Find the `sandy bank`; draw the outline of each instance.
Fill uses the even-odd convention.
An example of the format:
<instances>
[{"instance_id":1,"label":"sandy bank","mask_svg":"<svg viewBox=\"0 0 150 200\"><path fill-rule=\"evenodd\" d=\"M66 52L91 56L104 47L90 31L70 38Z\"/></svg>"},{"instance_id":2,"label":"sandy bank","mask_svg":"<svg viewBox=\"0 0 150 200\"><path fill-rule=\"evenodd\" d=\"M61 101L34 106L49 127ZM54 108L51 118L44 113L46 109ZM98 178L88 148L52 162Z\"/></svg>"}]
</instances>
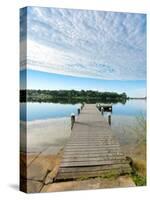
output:
<instances>
[{"instance_id":1,"label":"sandy bank","mask_svg":"<svg viewBox=\"0 0 150 200\"><path fill-rule=\"evenodd\" d=\"M70 136L71 132L71 123L70 118L61 118L57 119L52 119L32 121L26 123L22 121L20 122L21 136L21 153L20 158L21 176L21 180L22 190L29 192L39 192L43 186L45 177L46 177L47 173L52 171L57 166L58 168L61 158L62 150L67 141Z\"/></svg>"}]
</instances>

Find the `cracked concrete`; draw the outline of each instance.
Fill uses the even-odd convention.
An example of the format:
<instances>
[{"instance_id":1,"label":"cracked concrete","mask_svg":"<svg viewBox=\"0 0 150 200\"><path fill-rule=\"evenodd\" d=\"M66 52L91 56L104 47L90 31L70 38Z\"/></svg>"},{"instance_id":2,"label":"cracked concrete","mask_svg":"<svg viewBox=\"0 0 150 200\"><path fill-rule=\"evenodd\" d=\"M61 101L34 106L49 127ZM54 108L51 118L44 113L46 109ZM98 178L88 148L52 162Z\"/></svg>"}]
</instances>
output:
<instances>
[{"instance_id":1,"label":"cracked concrete","mask_svg":"<svg viewBox=\"0 0 150 200\"><path fill-rule=\"evenodd\" d=\"M49 150L49 148L47 148L47 149L40 153L27 153L26 155L23 153L21 153L21 163L20 161L21 167L21 183L26 192L40 192L42 187L44 186L46 180L46 182L50 182L50 178L52 178L53 179L57 173L57 172L61 158L62 152L61 154L61 150L59 153L52 155L48 154ZM49 173L51 173L50 174L49 178L46 179L46 178Z\"/></svg>"}]
</instances>

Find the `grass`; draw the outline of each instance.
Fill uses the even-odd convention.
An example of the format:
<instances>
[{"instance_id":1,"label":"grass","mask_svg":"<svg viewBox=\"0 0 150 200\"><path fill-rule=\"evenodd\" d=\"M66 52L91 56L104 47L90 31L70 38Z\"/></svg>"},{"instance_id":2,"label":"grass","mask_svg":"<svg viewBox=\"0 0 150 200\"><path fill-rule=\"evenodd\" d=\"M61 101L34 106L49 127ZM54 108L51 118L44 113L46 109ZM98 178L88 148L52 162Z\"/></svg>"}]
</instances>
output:
<instances>
[{"instance_id":1,"label":"grass","mask_svg":"<svg viewBox=\"0 0 150 200\"><path fill-rule=\"evenodd\" d=\"M105 179L109 179L116 178L119 176L118 171L119 170L110 170L108 171L103 173L102 175L102 173L99 175L95 177L97 177ZM76 179L81 181L83 180L86 180L91 178L95 178L94 177L84 176L85 175L81 176L78 178Z\"/></svg>"},{"instance_id":2,"label":"grass","mask_svg":"<svg viewBox=\"0 0 150 200\"><path fill-rule=\"evenodd\" d=\"M136 185L137 186L146 186L146 166L144 161L139 160L137 161L133 160L131 164L132 171L131 176L131 177Z\"/></svg>"},{"instance_id":3,"label":"grass","mask_svg":"<svg viewBox=\"0 0 150 200\"><path fill-rule=\"evenodd\" d=\"M138 186L145 186L146 184L146 176L138 175L140 174L136 173L132 175L132 178L133 180L137 187Z\"/></svg>"},{"instance_id":4,"label":"grass","mask_svg":"<svg viewBox=\"0 0 150 200\"><path fill-rule=\"evenodd\" d=\"M146 176L146 160L134 160L134 163L133 164L136 171L140 174L144 176Z\"/></svg>"},{"instance_id":5,"label":"grass","mask_svg":"<svg viewBox=\"0 0 150 200\"><path fill-rule=\"evenodd\" d=\"M146 184L146 161L140 160L134 160L133 163L133 167L132 165L133 169L132 178L136 185L137 186L145 186Z\"/></svg>"},{"instance_id":6,"label":"grass","mask_svg":"<svg viewBox=\"0 0 150 200\"><path fill-rule=\"evenodd\" d=\"M137 122L135 127L133 128L132 129L133 134L135 133L137 137L136 141L137 141L136 149L135 153L138 154L133 157L133 172L132 176L133 180L137 186L145 186L146 184L146 117L141 114L140 116L136 117L136 122Z\"/></svg>"}]
</instances>

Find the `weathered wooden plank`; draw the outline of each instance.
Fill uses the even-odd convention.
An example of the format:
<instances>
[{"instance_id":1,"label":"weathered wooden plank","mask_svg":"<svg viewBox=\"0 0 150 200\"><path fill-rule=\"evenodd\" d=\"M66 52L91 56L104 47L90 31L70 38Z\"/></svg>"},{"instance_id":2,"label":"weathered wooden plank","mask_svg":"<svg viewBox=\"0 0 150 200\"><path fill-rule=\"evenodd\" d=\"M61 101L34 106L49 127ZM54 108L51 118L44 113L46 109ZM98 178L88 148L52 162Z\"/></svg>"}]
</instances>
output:
<instances>
[{"instance_id":1,"label":"weathered wooden plank","mask_svg":"<svg viewBox=\"0 0 150 200\"><path fill-rule=\"evenodd\" d=\"M98 171L105 170L114 169L123 168L127 168L130 166L127 164L115 164L111 165L105 165L95 166L79 167L68 167L60 168L59 172L80 172L84 171L82 172L86 171L88 172L91 171Z\"/></svg>"},{"instance_id":2,"label":"weathered wooden plank","mask_svg":"<svg viewBox=\"0 0 150 200\"><path fill-rule=\"evenodd\" d=\"M117 157L113 156L109 156L105 155L106 156L93 157L95 156L91 157L81 157L83 158L79 157L65 158L63 156L63 162L79 162L82 161L80 162L88 161L86 162L93 161L105 161L109 160L107 161L112 160L119 160L124 159L124 156L115 156Z\"/></svg>"},{"instance_id":3,"label":"weathered wooden plank","mask_svg":"<svg viewBox=\"0 0 150 200\"><path fill-rule=\"evenodd\" d=\"M87 136L90 138L97 139L98 138L102 139L113 138L113 137L114 136L110 137L111 132L109 133L108 131L107 133L103 131L104 132L97 132L93 133L93 134L91 133L94 132L94 130L92 130L92 132L90 131L88 133L88 131L85 133L81 131L80 134L77 134L71 135L71 138L78 139L78 138L82 139L87 138Z\"/></svg>"},{"instance_id":4,"label":"weathered wooden plank","mask_svg":"<svg viewBox=\"0 0 150 200\"><path fill-rule=\"evenodd\" d=\"M70 146L84 146L82 147L87 146L99 146L100 148L101 144L103 146L104 144L104 146L108 145L111 146L109 145L117 146L121 146L116 142L92 142L94 143L90 142L86 141L88 142L83 142L69 143L68 142L67 147Z\"/></svg>"},{"instance_id":5,"label":"weathered wooden plank","mask_svg":"<svg viewBox=\"0 0 150 200\"><path fill-rule=\"evenodd\" d=\"M121 153L122 152L118 149L112 149L114 150L110 149L109 151L106 149L104 149L100 150L100 148L98 152L98 150L90 149L86 150L88 151L82 150L79 151L78 149L76 150L68 150L64 151L64 154L69 155L69 154L72 155L72 154L77 155L82 155L82 154L86 155L84 154L88 155L92 153L93 154L99 153L97 154L102 153L107 153L105 154L110 153L117 153L117 152Z\"/></svg>"},{"instance_id":6,"label":"weathered wooden plank","mask_svg":"<svg viewBox=\"0 0 150 200\"><path fill-rule=\"evenodd\" d=\"M85 128L89 128L91 125L91 129L99 131L103 130L107 131L111 131L108 129L106 129L110 126L107 124L107 122L98 121L96 124L94 121L89 121L89 119L85 120L85 122L83 121L78 122L77 120L75 123L76 126L73 131L74 132L80 129L81 127L81 131L87 129ZM89 123L86 122L87 120L88 122ZM97 129L98 127L99 129L100 130Z\"/></svg>"},{"instance_id":7,"label":"weathered wooden plank","mask_svg":"<svg viewBox=\"0 0 150 200\"><path fill-rule=\"evenodd\" d=\"M123 167L106 169L94 171L79 171L71 172L73 171L69 172L59 172L58 175L60 174L61 175L64 177L69 176L69 177L73 176L77 178L77 177L81 176L80 177L88 176L89 178L91 174L92 176L92 177L96 175L96 176L105 175L109 173L109 175L113 175L114 173L112 172L115 172L115 174L119 174L120 175L122 173L129 173L131 172L131 168L129 166L127 167Z\"/></svg>"},{"instance_id":8,"label":"weathered wooden plank","mask_svg":"<svg viewBox=\"0 0 150 200\"><path fill-rule=\"evenodd\" d=\"M99 144L101 145L97 144L82 144L84 145L80 144L76 144L72 145L70 144L66 146L65 149L80 149L78 148L82 149L86 149L84 150L89 149L94 149L92 148L96 149L107 148L107 145L109 149L120 148L120 145L112 144L107 144L109 145L105 144Z\"/></svg>"},{"instance_id":9,"label":"weathered wooden plank","mask_svg":"<svg viewBox=\"0 0 150 200\"><path fill-rule=\"evenodd\" d=\"M106 150L105 152L91 153L93 152L86 154L88 153L84 154L86 153L78 154L75 155L74 153L72 154L67 154L63 155L63 158L71 158L69 157L73 158L77 158L75 157L82 158L89 157L89 158L93 157L91 158L95 157L106 156L104 155L111 156L115 156L113 157L118 156L124 156L124 154L119 152L113 153L108 153Z\"/></svg>"},{"instance_id":10,"label":"weathered wooden plank","mask_svg":"<svg viewBox=\"0 0 150 200\"><path fill-rule=\"evenodd\" d=\"M110 135L111 134L106 134L105 136L105 133L100 133L94 134L90 133L84 134L80 133L79 135L76 134L72 135L72 133L70 139L79 139L77 138L82 139L87 139L87 135L90 140L90 138L97 139L97 138L100 139L111 139L109 138L114 139L112 138L117 139L115 137Z\"/></svg>"},{"instance_id":11,"label":"weathered wooden plank","mask_svg":"<svg viewBox=\"0 0 150 200\"><path fill-rule=\"evenodd\" d=\"M64 152L69 151L76 151L74 152L79 151L88 151L86 152L90 151L94 151L107 150L105 149L111 150L115 150L119 151L120 150L119 146L107 146L109 147L105 146L101 146L93 147L95 146L91 147L90 146L82 147L75 147L71 146L69 147L68 145L66 148L65 146Z\"/></svg>"},{"instance_id":12,"label":"weathered wooden plank","mask_svg":"<svg viewBox=\"0 0 150 200\"><path fill-rule=\"evenodd\" d=\"M72 137L71 136L70 141L85 141L89 140L89 142L91 138L93 141L100 141L98 140L103 141L112 140L116 141L116 139L109 136L106 137L102 136L97 136L93 135L93 136L88 135L84 137L75 136L77 137Z\"/></svg>"},{"instance_id":13,"label":"weathered wooden plank","mask_svg":"<svg viewBox=\"0 0 150 200\"><path fill-rule=\"evenodd\" d=\"M115 144L111 143L113 144L103 143L98 144L100 143L94 143L93 141L93 146L96 146L97 148L100 147L98 148L103 147L119 147L121 146L117 143ZM83 147L86 146L91 146L90 143L88 144L89 143L85 144L83 143L83 145L82 144L82 143L76 143L72 144L73 143L69 143L65 146L67 147L70 146L74 147L72 146L83 146Z\"/></svg>"},{"instance_id":14,"label":"weathered wooden plank","mask_svg":"<svg viewBox=\"0 0 150 200\"><path fill-rule=\"evenodd\" d=\"M77 156L82 155L80 156L84 155L88 155L86 156L92 155L94 158L94 155L98 154L96 155L103 155L101 154L106 155L108 154L111 153L113 154L114 153L118 154L116 153L123 153L121 151L117 150L116 149L112 151L113 150L109 151L106 149L105 151L104 148L101 152L100 150L98 151L99 150L90 149L86 151L79 151L78 149L76 150L69 150L64 152L64 155L69 155L67 156L71 155L73 156L76 155Z\"/></svg>"},{"instance_id":15,"label":"weathered wooden plank","mask_svg":"<svg viewBox=\"0 0 150 200\"><path fill-rule=\"evenodd\" d=\"M91 158L106 157L111 157L124 156L121 152L117 153L119 152L115 152L115 154L110 154L106 152L101 152L103 153L99 152L97 153L91 153L85 154L87 153L82 154L84 153L78 154L77 153L75 157L75 153L68 153L63 156L63 160L65 158L74 158L78 157L79 158L84 158L82 159L87 158Z\"/></svg>"},{"instance_id":16,"label":"weathered wooden plank","mask_svg":"<svg viewBox=\"0 0 150 200\"><path fill-rule=\"evenodd\" d=\"M92 142L92 137L90 141L90 139L86 139L82 140L83 139L79 140L81 139L77 140L78 139L72 140L72 139L69 141L68 142L66 145L71 144L88 144L86 143L92 144L96 143L97 144L101 144L105 143L103 144L112 143L118 144L121 145L117 142L119 141L108 139L103 139L105 140L101 139L96 139L98 140L94 139Z\"/></svg>"},{"instance_id":17,"label":"weathered wooden plank","mask_svg":"<svg viewBox=\"0 0 150 200\"><path fill-rule=\"evenodd\" d=\"M87 125L85 122L79 122L81 123L75 122L75 124L76 126L73 131L74 132L79 130L83 132L84 133L85 133L87 128L89 128L94 130L98 132L96 133L104 131L105 133L105 131L108 132L106 131L110 132L110 129L107 128L109 128L108 124L101 122L100 122L93 124L95 123L91 121L90 123L89 121ZM91 128L90 127L91 125Z\"/></svg>"},{"instance_id":18,"label":"weathered wooden plank","mask_svg":"<svg viewBox=\"0 0 150 200\"><path fill-rule=\"evenodd\" d=\"M111 138L107 137L100 137L96 136L92 135L94 136L87 136L89 135L86 136L83 138L76 136L78 137L71 137L69 141L69 142L73 142L76 141L74 142L79 141L84 141L82 142L87 141L92 141L90 140L97 141L110 141L108 140L116 141L115 137L114 140L111 136Z\"/></svg>"},{"instance_id":19,"label":"weathered wooden plank","mask_svg":"<svg viewBox=\"0 0 150 200\"><path fill-rule=\"evenodd\" d=\"M89 134L79 135L71 135L70 140L78 140L79 139L84 140L89 138L90 139L96 140L100 139L105 140L106 139L115 139L116 140L115 136L114 138L112 137L114 136L110 137L110 133L109 135L103 135L106 133L101 134L103 133L99 134L99 132L97 135L93 134L94 135Z\"/></svg>"},{"instance_id":20,"label":"weathered wooden plank","mask_svg":"<svg viewBox=\"0 0 150 200\"><path fill-rule=\"evenodd\" d=\"M108 160L104 161L85 161L81 162L83 161L76 162L78 161L72 162L64 162L63 160L60 166L62 167L73 166L71 167L76 166L87 166L102 165L107 165L118 164L122 164L120 163L125 164L129 163L125 160Z\"/></svg>"},{"instance_id":21,"label":"weathered wooden plank","mask_svg":"<svg viewBox=\"0 0 150 200\"><path fill-rule=\"evenodd\" d=\"M98 152L94 153L96 152L91 152L87 154L88 153L84 153L84 152L80 154L77 152L76 154L73 152L67 152L67 154L64 154L63 158L67 158L74 157L84 158L89 157L89 158L94 157L99 157L103 156L101 157L106 156L115 156L113 157L118 156L123 156L125 155L120 152L111 152L113 153L105 152Z\"/></svg>"},{"instance_id":22,"label":"weathered wooden plank","mask_svg":"<svg viewBox=\"0 0 150 200\"><path fill-rule=\"evenodd\" d=\"M115 140L116 142L116 138L110 137L110 133L109 136L99 135L91 135L93 136L89 135L86 135L81 137L79 134L79 136L75 135L77 136L72 136L70 137L70 141L71 141L78 140L76 141L82 140L83 141L88 139L91 140L89 139L98 140L105 140L103 141L108 140Z\"/></svg>"},{"instance_id":23,"label":"weathered wooden plank","mask_svg":"<svg viewBox=\"0 0 150 200\"><path fill-rule=\"evenodd\" d=\"M78 145L83 145L81 146L86 145L86 146L89 145L95 145L97 146L106 145L104 146L109 145L119 145L120 146L118 142L110 141L105 142L107 141L92 141L94 142L90 141L85 142L79 141L77 142L71 142L66 145L66 146L71 145L73 146Z\"/></svg>"},{"instance_id":24,"label":"weathered wooden plank","mask_svg":"<svg viewBox=\"0 0 150 200\"><path fill-rule=\"evenodd\" d=\"M94 135L96 134L91 135L91 134L84 135L80 136L82 135L78 135L72 136L71 134L70 140L77 140L82 139L80 140L85 140L89 139L90 141L90 139L97 140L111 140L109 139L114 140L112 139L116 140L115 136L114 138L112 137L110 137L110 133L108 137L108 135L103 136L105 135L102 135L106 133L104 133L102 134Z\"/></svg>"},{"instance_id":25,"label":"weathered wooden plank","mask_svg":"<svg viewBox=\"0 0 150 200\"><path fill-rule=\"evenodd\" d=\"M88 147L93 146L95 146L95 148L99 148L104 147L102 148L107 147L109 148L114 147L119 147L120 149L120 145L118 143L116 144L106 144L108 143L104 144L106 143L102 144L104 143L99 144L97 143L93 143L93 145L88 144L88 143L84 145L85 144L82 145L81 143L77 144L79 143L73 144L69 144L69 142L66 146L67 149L67 147L71 147L82 146L84 149L87 145L87 147L90 146Z\"/></svg>"},{"instance_id":26,"label":"weathered wooden plank","mask_svg":"<svg viewBox=\"0 0 150 200\"><path fill-rule=\"evenodd\" d=\"M94 145L95 146L89 145L87 143L86 147L84 144L84 146L80 145L73 145L75 146L71 145L67 145L64 149L64 151L69 150L77 149L78 150L87 150L92 149L99 150L106 149L111 150L112 148L112 150L116 149L119 150L120 148L120 146L118 145L96 145L98 146Z\"/></svg>"},{"instance_id":27,"label":"weathered wooden plank","mask_svg":"<svg viewBox=\"0 0 150 200\"><path fill-rule=\"evenodd\" d=\"M109 152L108 149L104 148L98 148L100 149L95 148L97 149L93 148L81 149L75 148L77 149L73 149L69 148L71 149L65 149L64 154L66 154L74 152L76 154L77 152L77 155L80 155L85 152L85 154L89 155L87 154L92 153L105 153L103 152L108 153L120 152L121 154L121 152L119 148L109 149Z\"/></svg>"},{"instance_id":28,"label":"weathered wooden plank","mask_svg":"<svg viewBox=\"0 0 150 200\"><path fill-rule=\"evenodd\" d=\"M80 145L84 146L84 145L88 146L86 145L94 145L98 146L105 145L105 146L108 145L119 145L119 146L121 145L117 142L113 141L92 141L94 142L90 141L78 141L74 142L68 142L66 145L66 146L71 145L69 146L73 145L72 146Z\"/></svg>"},{"instance_id":29,"label":"weathered wooden plank","mask_svg":"<svg viewBox=\"0 0 150 200\"><path fill-rule=\"evenodd\" d=\"M59 173L57 177L57 180L75 179L85 179L93 177L103 177L112 176L116 175L127 174L131 173L131 169L129 167L127 168L111 169L111 171L109 170L97 171L93 172L95 171L84 172L80 172L72 173L74 172L66 173Z\"/></svg>"}]
</instances>

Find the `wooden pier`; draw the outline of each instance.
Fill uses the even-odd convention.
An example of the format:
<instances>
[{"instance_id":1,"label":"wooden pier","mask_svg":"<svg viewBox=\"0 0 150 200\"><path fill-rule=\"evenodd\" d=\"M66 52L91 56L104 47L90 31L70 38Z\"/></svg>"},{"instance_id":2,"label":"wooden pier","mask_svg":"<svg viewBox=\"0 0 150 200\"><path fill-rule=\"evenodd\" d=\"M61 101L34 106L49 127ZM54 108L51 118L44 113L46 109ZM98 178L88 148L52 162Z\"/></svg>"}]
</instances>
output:
<instances>
[{"instance_id":1,"label":"wooden pier","mask_svg":"<svg viewBox=\"0 0 150 200\"><path fill-rule=\"evenodd\" d=\"M56 177L54 181L70 180L75 179L84 179L92 177L107 177L115 175L122 175L131 173L131 168L129 164L121 150L120 145L114 137L111 129L106 119L101 114L97 108L95 104L85 104L78 117L76 117L74 125L72 129L71 135L69 140L64 149L64 154Z\"/></svg>"}]
</instances>

